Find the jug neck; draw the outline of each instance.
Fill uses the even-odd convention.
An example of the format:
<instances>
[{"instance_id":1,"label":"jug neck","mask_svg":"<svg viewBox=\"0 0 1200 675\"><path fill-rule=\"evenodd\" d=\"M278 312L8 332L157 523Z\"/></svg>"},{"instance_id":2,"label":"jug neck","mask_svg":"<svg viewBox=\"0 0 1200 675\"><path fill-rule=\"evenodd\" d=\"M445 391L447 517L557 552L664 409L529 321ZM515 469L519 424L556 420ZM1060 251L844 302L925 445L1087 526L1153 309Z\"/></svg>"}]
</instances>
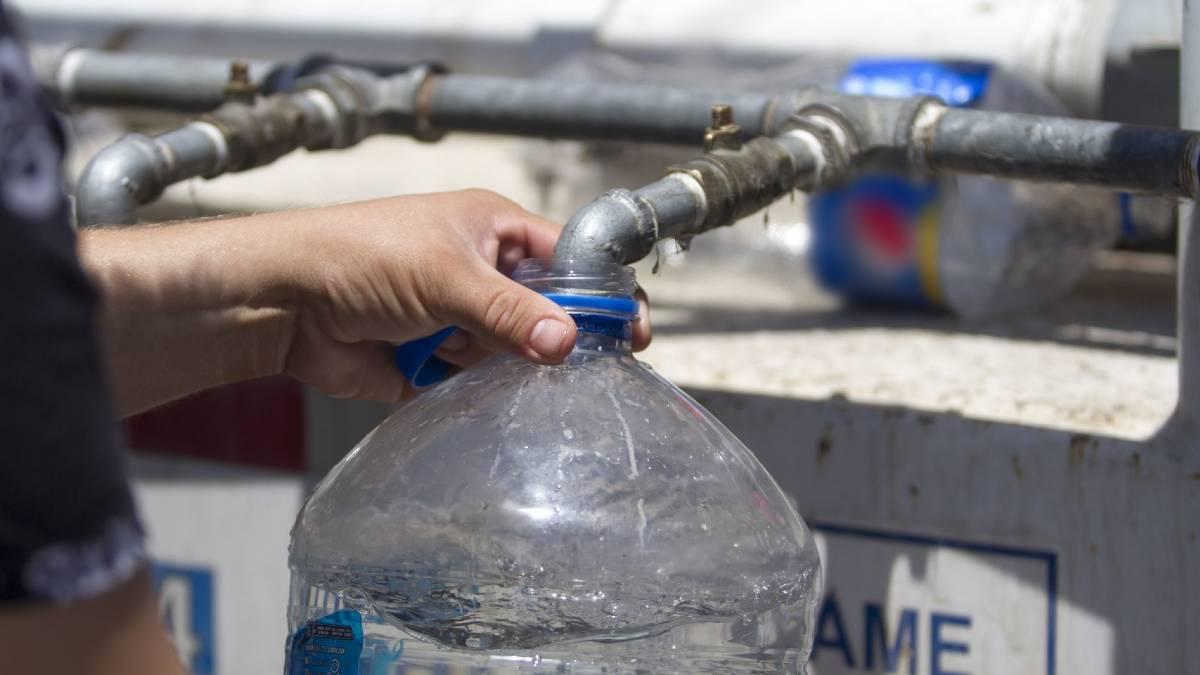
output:
<instances>
[{"instance_id":1,"label":"jug neck","mask_svg":"<svg viewBox=\"0 0 1200 675\"><path fill-rule=\"evenodd\" d=\"M634 296L636 285L635 273L631 267L605 262L550 259L528 259L519 262L513 278L527 287L544 295L564 308L575 321L577 328L576 353L630 354L631 350L633 322L636 318L638 306Z\"/></svg>"}]
</instances>

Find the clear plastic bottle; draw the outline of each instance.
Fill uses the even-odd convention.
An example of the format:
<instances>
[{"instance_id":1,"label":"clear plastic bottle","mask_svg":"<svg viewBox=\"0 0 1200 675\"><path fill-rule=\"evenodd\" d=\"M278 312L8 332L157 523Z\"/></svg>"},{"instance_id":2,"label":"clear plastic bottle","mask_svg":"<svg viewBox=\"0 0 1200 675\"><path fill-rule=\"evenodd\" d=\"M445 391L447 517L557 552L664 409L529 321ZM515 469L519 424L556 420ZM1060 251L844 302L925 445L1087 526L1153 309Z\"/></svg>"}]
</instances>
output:
<instances>
[{"instance_id":1,"label":"clear plastic bottle","mask_svg":"<svg viewBox=\"0 0 1200 675\"><path fill-rule=\"evenodd\" d=\"M301 511L292 534L288 672L373 675L409 673L803 673L811 645L815 606L821 591L818 553L806 525L756 458L702 407L630 354L630 330L635 313L633 269L613 265L524 260L514 277L565 306L579 325L578 345L561 366L539 366L502 354L445 382L397 411L368 436L320 482Z\"/></svg>"}]
</instances>

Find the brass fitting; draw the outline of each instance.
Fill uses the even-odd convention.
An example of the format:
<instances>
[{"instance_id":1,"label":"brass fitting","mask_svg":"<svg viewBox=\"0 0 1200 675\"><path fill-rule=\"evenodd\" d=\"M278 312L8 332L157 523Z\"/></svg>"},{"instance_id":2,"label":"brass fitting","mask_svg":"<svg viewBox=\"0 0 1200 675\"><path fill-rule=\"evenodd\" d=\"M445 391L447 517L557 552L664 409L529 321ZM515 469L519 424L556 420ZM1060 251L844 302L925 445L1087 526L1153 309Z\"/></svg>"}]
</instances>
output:
<instances>
[{"instance_id":1,"label":"brass fitting","mask_svg":"<svg viewBox=\"0 0 1200 675\"><path fill-rule=\"evenodd\" d=\"M717 104L711 107L711 125L706 129L704 137L704 147L707 152L719 149L736 150L741 147L740 128L733 120L733 111L731 106L727 104Z\"/></svg>"},{"instance_id":2,"label":"brass fitting","mask_svg":"<svg viewBox=\"0 0 1200 675\"><path fill-rule=\"evenodd\" d=\"M245 60L237 59L230 62L230 75L224 89L224 94L227 101L236 101L246 103L252 102L258 93L257 87L251 82L249 75L249 65Z\"/></svg>"}]
</instances>

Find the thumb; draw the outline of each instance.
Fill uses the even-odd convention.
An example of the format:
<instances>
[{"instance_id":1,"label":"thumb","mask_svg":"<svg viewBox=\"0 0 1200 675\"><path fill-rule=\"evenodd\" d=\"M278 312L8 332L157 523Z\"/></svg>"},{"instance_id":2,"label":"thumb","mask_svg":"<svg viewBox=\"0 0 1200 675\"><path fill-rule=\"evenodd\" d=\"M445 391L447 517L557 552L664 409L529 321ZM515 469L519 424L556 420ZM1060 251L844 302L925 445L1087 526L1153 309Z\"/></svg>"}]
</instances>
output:
<instances>
[{"instance_id":1,"label":"thumb","mask_svg":"<svg viewBox=\"0 0 1200 675\"><path fill-rule=\"evenodd\" d=\"M574 346L576 335L575 323L564 310L552 301L506 277L491 267L481 265L450 280L444 289L443 308L444 318L496 346L536 362L555 363L561 362Z\"/></svg>"}]
</instances>

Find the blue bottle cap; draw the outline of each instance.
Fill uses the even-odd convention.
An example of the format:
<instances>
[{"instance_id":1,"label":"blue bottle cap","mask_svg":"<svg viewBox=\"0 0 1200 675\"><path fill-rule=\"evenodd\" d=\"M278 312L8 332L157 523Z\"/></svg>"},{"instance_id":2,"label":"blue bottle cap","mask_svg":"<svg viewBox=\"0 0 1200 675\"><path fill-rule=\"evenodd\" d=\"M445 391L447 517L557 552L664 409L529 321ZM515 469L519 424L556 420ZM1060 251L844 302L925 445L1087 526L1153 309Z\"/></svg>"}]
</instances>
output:
<instances>
[{"instance_id":1,"label":"blue bottle cap","mask_svg":"<svg viewBox=\"0 0 1200 675\"><path fill-rule=\"evenodd\" d=\"M546 293L545 297L571 310L579 330L618 335L626 321L636 315L638 306L635 298L577 294L558 294ZM426 337L402 344L395 349L395 362L397 367L414 386L421 388L431 386L445 379L452 365L434 355L439 346L457 329L453 325ZM580 317L598 316L599 321L581 321Z\"/></svg>"}]
</instances>

